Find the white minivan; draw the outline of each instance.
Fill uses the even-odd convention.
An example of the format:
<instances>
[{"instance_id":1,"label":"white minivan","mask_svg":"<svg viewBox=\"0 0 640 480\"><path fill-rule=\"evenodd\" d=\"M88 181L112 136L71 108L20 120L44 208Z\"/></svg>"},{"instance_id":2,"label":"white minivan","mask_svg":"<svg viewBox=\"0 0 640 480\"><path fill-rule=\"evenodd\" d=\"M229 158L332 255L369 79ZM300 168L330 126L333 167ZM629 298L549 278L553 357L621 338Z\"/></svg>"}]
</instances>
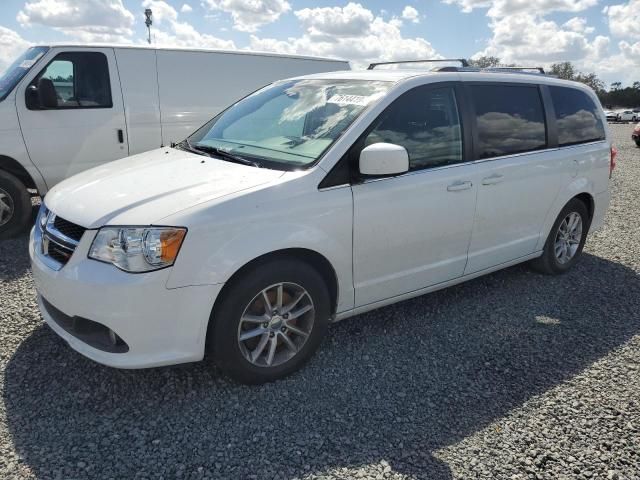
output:
<instances>
[{"instance_id":1,"label":"white minivan","mask_svg":"<svg viewBox=\"0 0 640 480\"><path fill-rule=\"evenodd\" d=\"M349 62L332 59L251 52L212 50L186 50L123 46L66 44L34 46L21 55L0 77L0 238L8 237L24 229L31 216L31 203L28 189L35 190L42 196L54 185L66 178L89 168L117 159L149 150L181 140L231 103L275 80L305 74L349 69Z\"/></svg>"},{"instance_id":2,"label":"white minivan","mask_svg":"<svg viewBox=\"0 0 640 480\"><path fill-rule=\"evenodd\" d=\"M257 383L274 380L295 371L317 349L329 323L526 261L547 274L566 273L578 260L588 232L601 225L609 202L609 181L615 161L602 110L594 93L586 86L541 75L448 67L435 70L375 70L326 73L278 81L237 102L180 143L97 167L60 183L47 194L30 240L30 254L41 313L50 327L74 349L97 362L120 368L141 368L201 360L208 351L222 370L240 382Z\"/></svg>"}]
</instances>

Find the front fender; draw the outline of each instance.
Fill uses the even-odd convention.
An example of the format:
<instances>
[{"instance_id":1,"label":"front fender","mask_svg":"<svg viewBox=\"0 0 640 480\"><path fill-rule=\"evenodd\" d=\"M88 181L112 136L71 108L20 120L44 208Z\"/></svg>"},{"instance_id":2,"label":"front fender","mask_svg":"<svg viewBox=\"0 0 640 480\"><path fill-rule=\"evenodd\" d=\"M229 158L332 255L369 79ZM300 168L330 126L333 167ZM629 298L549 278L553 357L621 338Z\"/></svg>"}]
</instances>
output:
<instances>
[{"instance_id":1,"label":"front fender","mask_svg":"<svg viewBox=\"0 0 640 480\"><path fill-rule=\"evenodd\" d=\"M325 257L334 268L338 282L338 312L353 308L352 253L352 194L349 186L323 191L302 188L286 198L280 197L284 189L276 188L233 199L203 211L190 213L184 220L189 230L167 284L167 288L177 288L186 286L225 283L239 269L256 258L280 250L296 248L312 250Z\"/></svg>"}]
</instances>

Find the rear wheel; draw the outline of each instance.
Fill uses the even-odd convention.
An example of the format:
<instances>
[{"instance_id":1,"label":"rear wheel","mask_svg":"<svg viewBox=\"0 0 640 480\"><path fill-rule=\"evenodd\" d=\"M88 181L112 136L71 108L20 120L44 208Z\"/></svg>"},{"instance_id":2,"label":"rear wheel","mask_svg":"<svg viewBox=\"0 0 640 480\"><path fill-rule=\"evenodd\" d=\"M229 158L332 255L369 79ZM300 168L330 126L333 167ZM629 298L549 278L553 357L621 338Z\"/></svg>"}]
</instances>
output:
<instances>
[{"instance_id":1,"label":"rear wheel","mask_svg":"<svg viewBox=\"0 0 640 480\"><path fill-rule=\"evenodd\" d=\"M216 363L228 376L241 383L258 384L272 381L283 377L300 368L316 351L327 329L330 312L330 298L327 287L322 277L315 269L303 262L287 259L282 259L264 263L243 274L230 285L213 314L208 346Z\"/></svg>"},{"instance_id":2,"label":"rear wheel","mask_svg":"<svg viewBox=\"0 0 640 480\"><path fill-rule=\"evenodd\" d=\"M0 171L0 239L9 238L23 231L27 226L29 222L31 213L31 198L24 184L17 178L13 175L4 171Z\"/></svg>"},{"instance_id":3,"label":"rear wheel","mask_svg":"<svg viewBox=\"0 0 640 480\"><path fill-rule=\"evenodd\" d=\"M640 147L640 139L636 139L638 140L635 140L636 146L639 147Z\"/></svg>"},{"instance_id":4,"label":"rear wheel","mask_svg":"<svg viewBox=\"0 0 640 480\"><path fill-rule=\"evenodd\" d=\"M563 209L558 216L545 243L542 256L531 262L532 267L539 272L547 274L562 274L572 268L582 251L585 243L590 222L588 211L584 203L577 199L572 199Z\"/></svg>"}]
</instances>

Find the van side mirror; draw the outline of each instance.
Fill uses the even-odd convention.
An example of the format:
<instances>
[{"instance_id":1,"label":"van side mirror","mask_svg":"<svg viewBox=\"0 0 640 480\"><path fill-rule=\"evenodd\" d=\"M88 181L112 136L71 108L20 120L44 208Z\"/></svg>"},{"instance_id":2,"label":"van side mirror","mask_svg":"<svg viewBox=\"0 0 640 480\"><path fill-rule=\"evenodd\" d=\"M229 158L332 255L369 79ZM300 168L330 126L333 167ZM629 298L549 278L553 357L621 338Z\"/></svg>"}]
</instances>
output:
<instances>
[{"instance_id":1,"label":"van side mirror","mask_svg":"<svg viewBox=\"0 0 640 480\"><path fill-rule=\"evenodd\" d=\"M25 101L26 107L30 110L37 110L41 108L38 93L38 89L35 85L31 85L27 87L25 94Z\"/></svg>"},{"instance_id":2,"label":"van side mirror","mask_svg":"<svg viewBox=\"0 0 640 480\"><path fill-rule=\"evenodd\" d=\"M409 158L407 150L403 146L387 143L375 143L364 148L361 152L359 158L359 170L361 174L372 176L387 176L405 173L409 170Z\"/></svg>"},{"instance_id":3,"label":"van side mirror","mask_svg":"<svg viewBox=\"0 0 640 480\"><path fill-rule=\"evenodd\" d=\"M37 88L40 106L46 108L57 108L58 106L57 94L52 80L47 78L40 78L38 82L38 88Z\"/></svg>"}]
</instances>

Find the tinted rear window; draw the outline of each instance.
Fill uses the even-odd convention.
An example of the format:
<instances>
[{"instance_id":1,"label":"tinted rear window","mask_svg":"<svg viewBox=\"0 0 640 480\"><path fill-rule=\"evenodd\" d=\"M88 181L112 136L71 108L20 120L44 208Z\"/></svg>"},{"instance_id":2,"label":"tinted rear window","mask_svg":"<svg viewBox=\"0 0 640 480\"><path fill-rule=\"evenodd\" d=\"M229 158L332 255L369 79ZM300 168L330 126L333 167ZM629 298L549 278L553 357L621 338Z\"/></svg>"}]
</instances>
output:
<instances>
[{"instance_id":1,"label":"tinted rear window","mask_svg":"<svg viewBox=\"0 0 640 480\"><path fill-rule=\"evenodd\" d=\"M577 89L565 87L549 86L557 122L559 145L562 146L601 140L605 140L605 130L598 110L592 99L584 92Z\"/></svg>"},{"instance_id":2,"label":"tinted rear window","mask_svg":"<svg viewBox=\"0 0 640 480\"><path fill-rule=\"evenodd\" d=\"M476 114L479 145L479 158L488 158L546 148L546 133L543 107L538 88L533 86L472 85L471 91Z\"/></svg>"}]
</instances>

